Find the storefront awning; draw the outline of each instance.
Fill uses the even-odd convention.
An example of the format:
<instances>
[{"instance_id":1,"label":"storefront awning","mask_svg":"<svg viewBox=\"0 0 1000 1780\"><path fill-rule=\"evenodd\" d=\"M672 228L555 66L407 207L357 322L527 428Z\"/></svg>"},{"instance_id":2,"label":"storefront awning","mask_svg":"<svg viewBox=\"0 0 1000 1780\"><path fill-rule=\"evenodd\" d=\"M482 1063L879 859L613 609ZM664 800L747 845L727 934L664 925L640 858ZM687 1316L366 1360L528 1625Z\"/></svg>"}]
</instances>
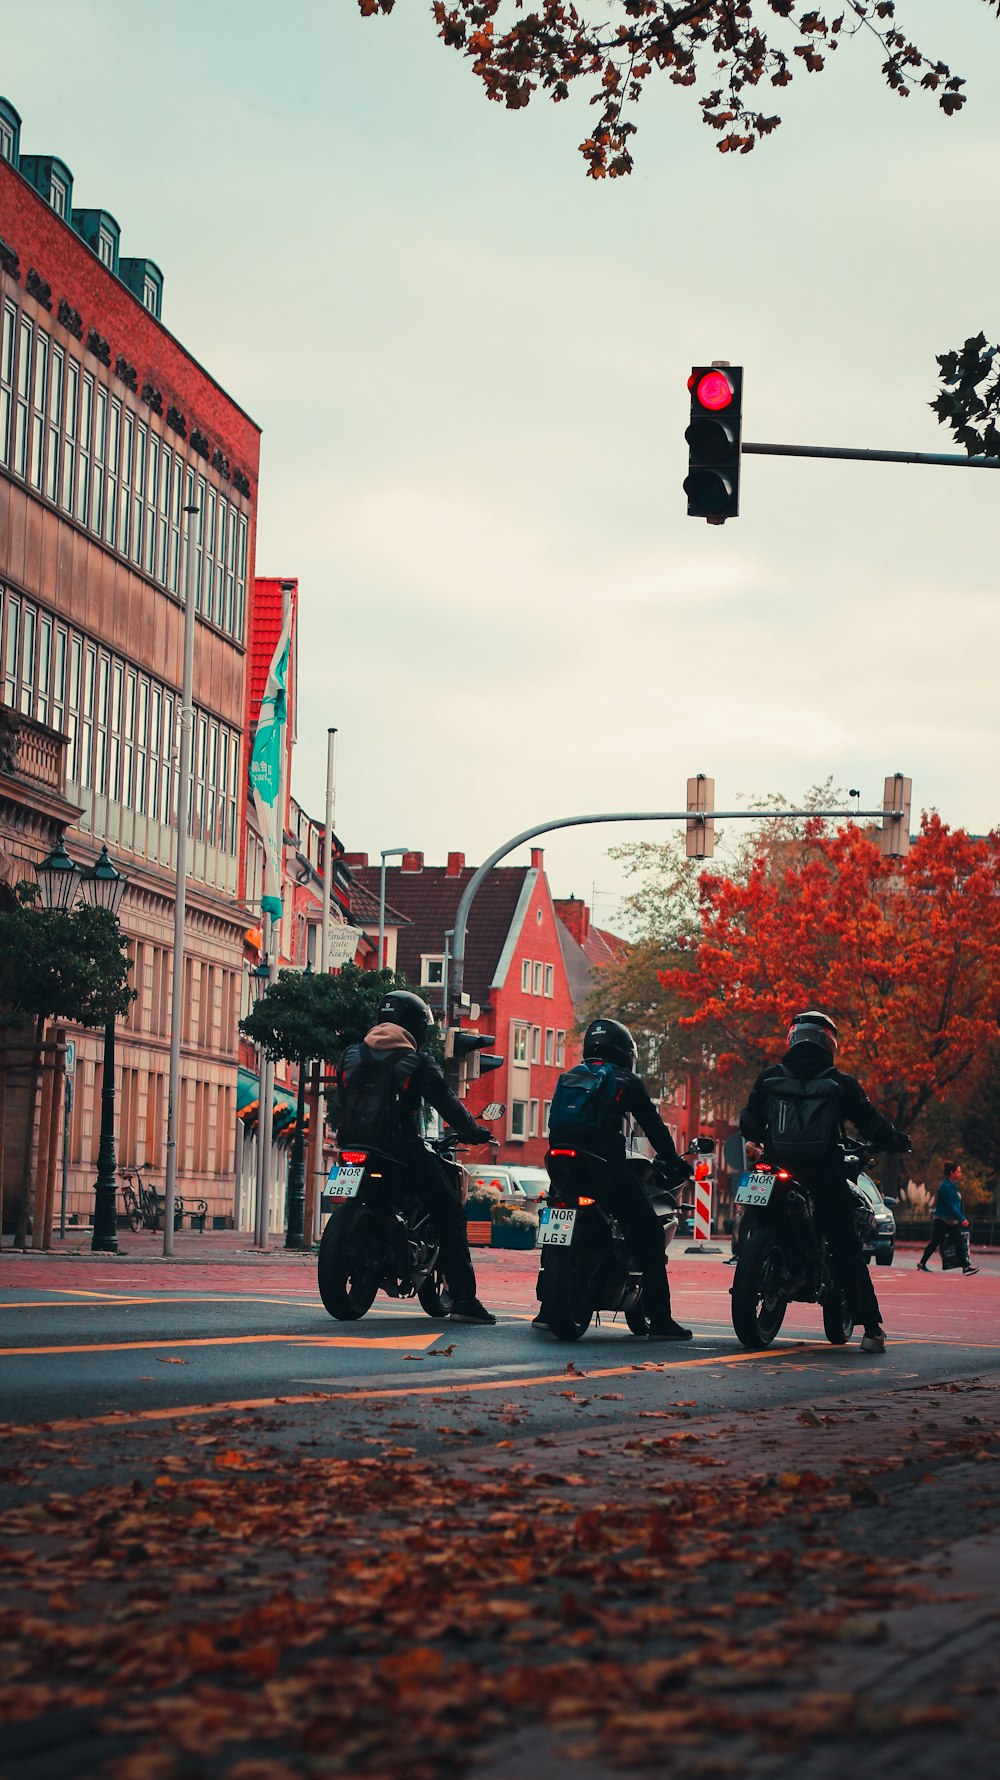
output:
<instances>
[{"instance_id":1,"label":"storefront awning","mask_svg":"<svg viewBox=\"0 0 1000 1780\"><path fill-rule=\"evenodd\" d=\"M259 1079L241 1067L238 1071L236 1112L246 1129L251 1130L256 1128L259 1109ZM275 1084L273 1092L273 1135L277 1136L295 1121L295 1095L287 1088Z\"/></svg>"}]
</instances>

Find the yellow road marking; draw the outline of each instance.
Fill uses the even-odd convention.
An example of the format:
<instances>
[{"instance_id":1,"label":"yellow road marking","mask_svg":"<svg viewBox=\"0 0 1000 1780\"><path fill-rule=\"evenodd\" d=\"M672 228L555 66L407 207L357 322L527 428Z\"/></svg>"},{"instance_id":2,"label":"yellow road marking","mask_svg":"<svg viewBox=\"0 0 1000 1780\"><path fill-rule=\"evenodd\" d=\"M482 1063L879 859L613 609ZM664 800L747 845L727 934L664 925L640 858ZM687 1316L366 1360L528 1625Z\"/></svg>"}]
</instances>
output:
<instances>
[{"instance_id":1,"label":"yellow road marking","mask_svg":"<svg viewBox=\"0 0 1000 1780\"><path fill-rule=\"evenodd\" d=\"M381 1350L402 1350L414 1347L427 1347L438 1339L437 1333L402 1336L368 1337L344 1335L320 1336L267 1333L241 1335L237 1334L197 1338L184 1337L132 1342L61 1344L31 1347L23 1346L0 1348L0 1357L33 1357L66 1354L81 1354L141 1351L164 1348L198 1348L224 1345L285 1344Z\"/></svg>"},{"instance_id":2,"label":"yellow road marking","mask_svg":"<svg viewBox=\"0 0 1000 1780\"><path fill-rule=\"evenodd\" d=\"M96 1417L66 1419L24 1426L0 1423L0 1437L22 1437L40 1433L81 1431L90 1427L184 1419L192 1417L341 1401L364 1401L374 1399L506 1391L555 1384L575 1386L606 1378L623 1377L642 1371L687 1370L702 1366L750 1362L831 1351L828 1343L812 1345L798 1344L777 1350L772 1349L676 1362L643 1362L611 1368L596 1368L584 1373L575 1372L522 1378L429 1385L411 1385L330 1392L315 1391L302 1394L281 1394L262 1398L143 1410L114 1412ZM371 1346L390 1345L385 1341Z\"/></svg>"}]
</instances>

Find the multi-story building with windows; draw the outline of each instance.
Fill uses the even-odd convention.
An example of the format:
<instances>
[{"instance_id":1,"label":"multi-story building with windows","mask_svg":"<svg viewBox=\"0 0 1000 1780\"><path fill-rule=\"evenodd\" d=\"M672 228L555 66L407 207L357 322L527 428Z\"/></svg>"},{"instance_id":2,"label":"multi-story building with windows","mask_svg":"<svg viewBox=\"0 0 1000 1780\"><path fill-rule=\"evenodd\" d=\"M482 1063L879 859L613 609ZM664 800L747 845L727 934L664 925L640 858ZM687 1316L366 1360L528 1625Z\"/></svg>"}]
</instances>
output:
<instances>
[{"instance_id":1,"label":"multi-story building with windows","mask_svg":"<svg viewBox=\"0 0 1000 1780\"><path fill-rule=\"evenodd\" d=\"M122 256L118 221L101 206L75 207L73 173L57 155L23 152L20 117L0 99L0 704L19 733L22 758L42 750L50 783L35 799L23 773L19 795L0 793L0 877L26 876L72 812L66 845L86 865L104 843L131 883L120 915L134 958L138 997L120 1042L119 1161L149 1163L154 1176L164 1165L175 851L178 819L177 764L186 565L185 507L196 506L189 584L197 610L185 1001L179 1139L181 1191L208 1199L215 1217L230 1210L242 943L248 696L245 647L252 594L259 429L162 324L163 276L152 258ZM70 1143L70 1208L82 1221L90 1211L99 1124L100 1040L81 1032Z\"/></svg>"}]
</instances>

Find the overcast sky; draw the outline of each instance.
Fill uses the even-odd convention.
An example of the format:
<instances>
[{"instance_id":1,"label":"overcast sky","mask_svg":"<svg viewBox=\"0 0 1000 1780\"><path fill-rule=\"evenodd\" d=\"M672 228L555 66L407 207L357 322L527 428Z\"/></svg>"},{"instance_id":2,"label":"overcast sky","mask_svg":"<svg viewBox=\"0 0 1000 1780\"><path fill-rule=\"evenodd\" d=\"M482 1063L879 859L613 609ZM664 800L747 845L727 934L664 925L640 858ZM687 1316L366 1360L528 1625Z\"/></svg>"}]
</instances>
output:
<instances>
[{"instance_id":1,"label":"overcast sky","mask_svg":"<svg viewBox=\"0 0 1000 1780\"><path fill-rule=\"evenodd\" d=\"M590 112L538 99L516 115L487 103L469 71L435 39L428 0L400 0L392 18L362 22L353 0L171 0L0 0L0 88L23 113L23 149L61 154L75 174L75 203L106 206L121 223L123 252L151 255L165 271L164 321L263 427L257 569L299 576L303 591L296 794L323 816L327 725L339 727L337 830L352 851L406 843L438 862L453 848L476 860L531 823L583 811L678 807L690 772L713 774L720 809L745 792L800 792L828 775L877 804L886 772L911 774L915 803L980 830L996 825L999 474L981 471L746 459L740 519L719 529L685 517L687 378L692 364L718 357L744 365L746 438L949 451L927 403L936 392L934 355L975 332L1000 333L1000 24L980 0L897 0L901 25L968 79L969 105L949 121L925 95L897 101L881 85L877 45L858 39L783 96L784 125L749 157L720 157L690 95L651 80L641 107L633 178L592 183L576 150ZM640 830L580 830L547 843L555 893L603 891L597 913L609 922L623 878L604 850L612 840L665 837Z\"/></svg>"}]
</instances>

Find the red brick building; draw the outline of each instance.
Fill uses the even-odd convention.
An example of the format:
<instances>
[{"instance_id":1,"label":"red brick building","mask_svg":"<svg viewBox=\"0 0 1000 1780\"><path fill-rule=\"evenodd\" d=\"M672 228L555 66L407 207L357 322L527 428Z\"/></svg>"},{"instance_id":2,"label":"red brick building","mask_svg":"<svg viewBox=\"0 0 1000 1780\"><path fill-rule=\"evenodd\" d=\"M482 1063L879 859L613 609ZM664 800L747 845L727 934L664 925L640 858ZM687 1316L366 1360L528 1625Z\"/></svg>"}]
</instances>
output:
<instances>
[{"instance_id":1,"label":"red brick building","mask_svg":"<svg viewBox=\"0 0 1000 1780\"><path fill-rule=\"evenodd\" d=\"M467 1104L474 1114L494 1099L507 1105L499 1159L539 1165L544 1159L549 1107L559 1073L579 1058L573 1037L574 1011L556 911L544 869L542 849L532 848L530 867L495 867L479 889L469 917L464 988L481 1013L467 1023L496 1037L496 1050L505 1058L503 1070L484 1075L470 1087ZM459 899L475 870L455 851L444 866L425 866L423 853L413 852L386 870L386 898L408 923L396 929L396 965L439 1012L443 1011L446 933L453 929ZM380 868L368 864L367 856L347 854L345 862L352 874L352 909L357 885L365 895L359 918L368 921L373 897L378 903Z\"/></svg>"},{"instance_id":2,"label":"red brick building","mask_svg":"<svg viewBox=\"0 0 1000 1780\"><path fill-rule=\"evenodd\" d=\"M185 573L184 506L197 504L191 579L197 612L185 998L179 1125L179 1178L183 1194L206 1198L215 1217L231 1211L237 1024L241 998L247 701L245 642L252 601L259 428L160 321L164 277L151 258L121 256L119 224L107 209L75 207L72 172L56 154L23 153L18 113L0 100L0 699L17 734L13 771L0 786L0 876L25 878L64 828L70 854L88 866L104 843L130 882L120 917L132 951L138 1000L119 1034L118 1161L144 1163L163 1181L177 805L176 742L180 710ZM79 1032L76 1091L69 1141L70 1213L84 1221L90 1213L99 1128L100 1036Z\"/></svg>"}]
</instances>

